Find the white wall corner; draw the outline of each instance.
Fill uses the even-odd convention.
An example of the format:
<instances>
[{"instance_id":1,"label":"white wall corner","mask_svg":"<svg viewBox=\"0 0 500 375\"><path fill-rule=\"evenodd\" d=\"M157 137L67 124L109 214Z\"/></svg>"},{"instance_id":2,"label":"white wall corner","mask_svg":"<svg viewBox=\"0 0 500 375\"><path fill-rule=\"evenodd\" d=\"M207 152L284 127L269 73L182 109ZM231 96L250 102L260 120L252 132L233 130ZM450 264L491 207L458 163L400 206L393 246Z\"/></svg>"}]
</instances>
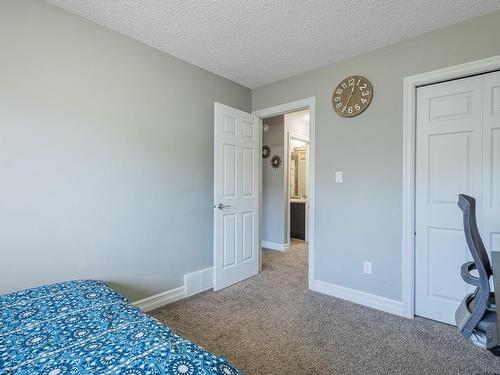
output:
<instances>
[{"instance_id":1,"label":"white wall corner","mask_svg":"<svg viewBox=\"0 0 500 375\"><path fill-rule=\"evenodd\" d=\"M314 280L311 290L362 305L400 316L406 316L405 313L403 303L399 301L376 295L345 287L318 280Z\"/></svg>"},{"instance_id":2,"label":"white wall corner","mask_svg":"<svg viewBox=\"0 0 500 375\"><path fill-rule=\"evenodd\" d=\"M136 306L146 312L153 310L160 307L179 300L185 298L185 286L180 287L176 288L133 302L132 305Z\"/></svg>"},{"instance_id":3,"label":"white wall corner","mask_svg":"<svg viewBox=\"0 0 500 375\"><path fill-rule=\"evenodd\" d=\"M264 248L273 250L284 251L288 249L288 243L279 243L267 241L262 241L261 246Z\"/></svg>"},{"instance_id":4,"label":"white wall corner","mask_svg":"<svg viewBox=\"0 0 500 375\"><path fill-rule=\"evenodd\" d=\"M201 270L190 273L185 275L184 279L185 287L185 296L188 297L204 291L213 288L213 267L209 267Z\"/></svg>"}]
</instances>

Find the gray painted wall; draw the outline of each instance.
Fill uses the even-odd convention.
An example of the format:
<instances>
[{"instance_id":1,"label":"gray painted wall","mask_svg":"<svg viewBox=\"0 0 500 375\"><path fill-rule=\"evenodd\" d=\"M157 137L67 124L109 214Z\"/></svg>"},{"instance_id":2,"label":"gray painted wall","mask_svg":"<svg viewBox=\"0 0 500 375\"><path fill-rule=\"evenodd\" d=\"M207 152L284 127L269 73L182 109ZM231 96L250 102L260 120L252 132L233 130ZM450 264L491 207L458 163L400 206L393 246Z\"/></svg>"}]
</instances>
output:
<instances>
[{"instance_id":1,"label":"gray painted wall","mask_svg":"<svg viewBox=\"0 0 500 375\"><path fill-rule=\"evenodd\" d=\"M253 95L253 109L260 109L312 96L316 97L316 249L315 259L316 279L398 300L402 298L401 214L402 200L402 112L403 78L415 74L500 54L500 11L492 14L374 51L340 63L283 80L254 90ZM336 115L331 106L331 95L333 90L342 79L353 74L361 74L370 79L374 86L374 99L366 112L356 118L344 119ZM371 276L364 274L362 264L364 260L372 260L374 272ZM337 170L344 170L344 184L335 184L335 174Z\"/></svg>"},{"instance_id":2,"label":"gray painted wall","mask_svg":"<svg viewBox=\"0 0 500 375\"><path fill-rule=\"evenodd\" d=\"M102 278L133 300L181 286L184 273L212 266L213 134L213 103L217 101L247 111L251 109L251 94L250 90L38 0L1 0L0 5L0 245L0 293L51 282L77 278Z\"/></svg>"},{"instance_id":3,"label":"gray painted wall","mask_svg":"<svg viewBox=\"0 0 500 375\"><path fill-rule=\"evenodd\" d=\"M284 116L282 115L270 118L264 119L263 123L269 125L269 131L263 133L263 144L268 145L271 149L271 156L267 159L263 159L262 176L262 233L262 240L282 244L287 242L286 228L285 199L284 182L285 184L284 151ZM278 169L273 168L270 163L273 155L281 156L282 164Z\"/></svg>"}]
</instances>

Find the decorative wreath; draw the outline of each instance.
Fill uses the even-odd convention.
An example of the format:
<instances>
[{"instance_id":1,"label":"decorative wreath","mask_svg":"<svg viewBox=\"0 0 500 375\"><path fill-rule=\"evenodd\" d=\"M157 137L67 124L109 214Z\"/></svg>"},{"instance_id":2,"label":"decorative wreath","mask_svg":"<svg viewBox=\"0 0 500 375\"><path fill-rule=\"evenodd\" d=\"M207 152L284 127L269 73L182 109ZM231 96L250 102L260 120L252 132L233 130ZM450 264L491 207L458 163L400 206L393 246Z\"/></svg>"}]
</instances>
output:
<instances>
[{"instance_id":1,"label":"decorative wreath","mask_svg":"<svg viewBox=\"0 0 500 375\"><path fill-rule=\"evenodd\" d=\"M271 152L271 148L269 146L265 145L263 146L262 147L262 155L263 159L267 159L270 156Z\"/></svg>"},{"instance_id":2,"label":"decorative wreath","mask_svg":"<svg viewBox=\"0 0 500 375\"><path fill-rule=\"evenodd\" d=\"M278 155L273 155L273 157L271 159L271 166L276 169L280 167L281 165L281 157Z\"/></svg>"}]
</instances>

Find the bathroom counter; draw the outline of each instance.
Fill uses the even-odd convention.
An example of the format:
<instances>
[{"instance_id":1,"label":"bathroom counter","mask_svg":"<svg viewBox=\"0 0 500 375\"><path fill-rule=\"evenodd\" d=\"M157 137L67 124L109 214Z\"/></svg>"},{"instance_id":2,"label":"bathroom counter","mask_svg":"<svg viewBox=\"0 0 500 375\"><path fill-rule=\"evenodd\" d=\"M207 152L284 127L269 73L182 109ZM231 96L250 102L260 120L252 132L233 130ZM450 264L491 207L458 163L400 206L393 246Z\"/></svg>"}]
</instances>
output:
<instances>
[{"instance_id":1,"label":"bathroom counter","mask_svg":"<svg viewBox=\"0 0 500 375\"><path fill-rule=\"evenodd\" d=\"M296 198L298 199L289 199L290 203L306 203L307 201L307 199L302 199Z\"/></svg>"}]
</instances>

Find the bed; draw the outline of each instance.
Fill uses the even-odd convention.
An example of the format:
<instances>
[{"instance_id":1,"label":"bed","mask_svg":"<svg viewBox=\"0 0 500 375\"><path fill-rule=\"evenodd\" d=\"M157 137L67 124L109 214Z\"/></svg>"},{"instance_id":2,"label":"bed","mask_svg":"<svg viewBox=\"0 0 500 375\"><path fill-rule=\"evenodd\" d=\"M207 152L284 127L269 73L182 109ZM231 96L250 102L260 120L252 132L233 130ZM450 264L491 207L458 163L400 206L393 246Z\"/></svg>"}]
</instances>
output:
<instances>
[{"instance_id":1,"label":"bed","mask_svg":"<svg viewBox=\"0 0 500 375\"><path fill-rule=\"evenodd\" d=\"M0 374L46 374L51 375L74 374L150 374L205 375L215 374L233 375L242 374L222 357L213 355L190 341L177 335L168 327L129 304L123 297L100 281L90 280L79 280L44 286L0 296Z\"/></svg>"}]
</instances>

